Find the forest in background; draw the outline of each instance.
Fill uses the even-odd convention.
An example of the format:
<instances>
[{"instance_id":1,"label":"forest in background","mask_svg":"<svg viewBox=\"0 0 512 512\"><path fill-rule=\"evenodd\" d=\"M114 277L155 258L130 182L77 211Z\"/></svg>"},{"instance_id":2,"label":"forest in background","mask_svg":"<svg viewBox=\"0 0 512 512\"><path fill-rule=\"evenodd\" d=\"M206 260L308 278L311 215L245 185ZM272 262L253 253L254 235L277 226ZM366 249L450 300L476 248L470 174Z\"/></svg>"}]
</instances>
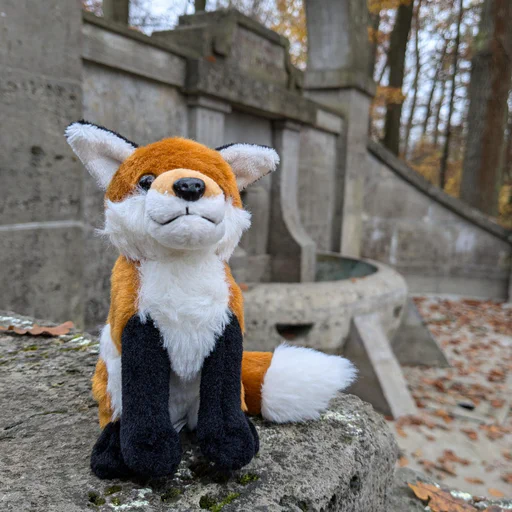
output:
<instances>
[{"instance_id":1,"label":"forest in background","mask_svg":"<svg viewBox=\"0 0 512 512\"><path fill-rule=\"evenodd\" d=\"M427 180L498 220L502 225L512 228L512 5L509 0L367 0L370 14L368 35L371 46L371 60L368 71L377 84L377 94L373 102L369 135L404 160ZM307 36L305 12L302 0L130 0L129 25L147 33L174 27L180 15L202 10L234 7L287 37L294 62L304 70L307 63ZM86 9L102 16L102 0L82 0Z\"/></svg>"}]
</instances>

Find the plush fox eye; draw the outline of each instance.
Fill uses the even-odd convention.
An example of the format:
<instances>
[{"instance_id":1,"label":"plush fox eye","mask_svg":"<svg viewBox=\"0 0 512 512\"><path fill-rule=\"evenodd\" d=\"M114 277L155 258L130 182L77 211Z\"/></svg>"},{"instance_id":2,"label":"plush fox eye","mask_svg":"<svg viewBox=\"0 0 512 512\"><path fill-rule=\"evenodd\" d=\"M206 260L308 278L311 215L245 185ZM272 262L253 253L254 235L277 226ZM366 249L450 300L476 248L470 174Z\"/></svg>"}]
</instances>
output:
<instances>
[{"instance_id":1,"label":"plush fox eye","mask_svg":"<svg viewBox=\"0 0 512 512\"><path fill-rule=\"evenodd\" d=\"M146 191L150 188L155 179L155 176L150 174L146 174L141 177L138 182L138 186L142 189Z\"/></svg>"}]
</instances>

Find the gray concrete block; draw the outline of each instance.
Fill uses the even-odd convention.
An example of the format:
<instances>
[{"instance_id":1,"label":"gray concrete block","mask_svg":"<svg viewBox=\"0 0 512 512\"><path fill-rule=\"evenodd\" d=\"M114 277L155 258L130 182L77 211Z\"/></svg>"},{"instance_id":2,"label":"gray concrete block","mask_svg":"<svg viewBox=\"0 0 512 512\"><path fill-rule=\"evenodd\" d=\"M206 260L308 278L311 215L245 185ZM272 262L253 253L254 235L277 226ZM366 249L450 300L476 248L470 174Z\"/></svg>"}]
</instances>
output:
<instances>
[{"instance_id":1,"label":"gray concrete block","mask_svg":"<svg viewBox=\"0 0 512 512\"><path fill-rule=\"evenodd\" d=\"M21 311L25 314L37 316L60 322L71 320L79 325L83 325L83 261L84 251L82 226L78 222L72 223L61 223L32 225L26 224L18 228L0 229L0 289L2 290L0 306L4 309Z\"/></svg>"},{"instance_id":2,"label":"gray concrete block","mask_svg":"<svg viewBox=\"0 0 512 512\"><path fill-rule=\"evenodd\" d=\"M418 311L413 301L409 299L406 304L405 311L401 325L391 341L392 349L397 359L401 365L416 365L440 367L449 367L450 365L446 356L441 348L430 332Z\"/></svg>"},{"instance_id":3,"label":"gray concrete block","mask_svg":"<svg viewBox=\"0 0 512 512\"><path fill-rule=\"evenodd\" d=\"M337 155L337 141L334 135L313 128L305 127L300 131L300 142L298 200L301 222L309 236L315 241L318 250L327 251L333 249L332 242L332 229L337 197L336 189Z\"/></svg>"},{"instance_id":4,"label":"gray concrete block","mask_svg":"<svg viewBox=\"0 0 512 512\"><path fill-rule=\"evenodd\" d=\"M391 338L400 324L401 313L407 298L407 287L403 278L390 268L372 261L368 263L377 267L377 272L362 278L310 283L262 283L251 286L244 294L246 323L245 348L251 350L272 350L283 342L293 343L302 346L310 347L331 353L342 353L349 333L351 318L359 314L376 313L386 335Z\"/></svg>"},{"instance_id":5,"label":"gray concrete block","mask_svg":"<svg viewBox=\"0 0 512 512\"><path fill-rule=\"evenodd\" d=\"M80 75L81 63L79 56L81 20L81 7L74 2L69 2L65 0L46 0L42 2L20 2L16 0L4 0L1 5L0 28L0 64L2 68L2 75L7 67L16 68L30 73L36 76L40 74L55 78L77 80Z\"/></svg>"},{"instance_id":6,"label":"gray concrete block","mask_svg":"<svg viewBox=\"0 0 512 512\"><path fill-rule=\"evenodd\" d=\"M352 319L349 337L343 351L344 356L351 360L359 370L357 381L350 387L349 391L372 404L381 413L396 419L401 416L415 414L417 410L415 403L409 391L398 361L393 353L390 343L380 323L378 316L374 313L356 316Z\"/></svg>"},{"instance_id":7,"label":"gray concrete block","mask_svg":"<svg viewBox=\"0 0 512 512\"><path fill-rule=\"evenodd\" d=\"M83 114L86 119L114 130L140 145L147 144L166 137L188 135L188 114L187 105L184 95L175 87L139 77L123 71L104 67L91 63L86 63L84 67L83 94Z\"/></svg>"},{"instance_id":8,"label":"gray concrete block","mask_svg":"<svg viewBox=\"0 0 512 512\"><path fill-rule=\"evenodd\" d=\"M272 257L272 280L279 282L309 282L314 280L315 270L316 247L314 242L305 231L300 221L297 190L298 184L300 138L299 137L299 126L289 123L280 123L275 125L274 146L280 157L280 163L278 171L273 177L273 187L271 199L271 222L272 228L269 234L269 252Z\"/></svg>"},{"instance_id":9,"label":"gray concrete block","mask_svg":"<svg viewBox=\"0 0 512 512\"><path fill-rule=\"evenodd\" d=\"M0 137L3 149L0 153L0 169L4 194L0 206L0 224L40 221L56 221L80 218L83 169L69 149L63 136L64 129L71 121L81 117L81 87L77 81L43 77L21 70L3 67L0 77Z\"/></svg>"},{"instance_id":10,"label":"gray concrete block","mask_svg":"<svg viewBox=\"0 0 512 512\"><path fill-rule=\"evenodd\" d=\"M82 55L86 61L117 69L149 79L154 80L178 87L183 87L185 83L186 69L186 63L185 58L175 55L168 51L145 44L139 41L111 31L96 25L84 23L82 27Z\"/></svg>"}]
</instances>

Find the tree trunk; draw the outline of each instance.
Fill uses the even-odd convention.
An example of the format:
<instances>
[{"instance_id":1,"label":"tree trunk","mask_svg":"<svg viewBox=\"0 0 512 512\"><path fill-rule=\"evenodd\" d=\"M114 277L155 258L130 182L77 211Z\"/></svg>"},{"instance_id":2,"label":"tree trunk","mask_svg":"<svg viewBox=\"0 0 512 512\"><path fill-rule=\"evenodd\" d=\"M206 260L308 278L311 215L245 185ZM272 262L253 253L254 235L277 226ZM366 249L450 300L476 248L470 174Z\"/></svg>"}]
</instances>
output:
<instances>
[{"instance_id":1,"label":"tree trunk","mask_svg":"<svg viewBox=\"0 0 512 512\"><path fill-rule=\"evenodd\" d=\"M375 74L375 68L377 56L378 44L377 35L379 31L381 18L380 16L380 12L371 15L371 24L372 34L373 38L370 45L369 68L368 72L370 77L373 78Z\"/></svg>"},{"instance_id":2,"label":"tree trunk","mask_svg":"<svg viewBox=\"0 0 512 512\"><path fill-rule=\"evenodd\" d=\"M503 158L502 172L501 174L503 183L508 184L512 184L512 109L509 109L508 116L508 120L506 136L506 141L504 144L504 148L505 154Z\"/></svg>"},{"instance_id":3,"label":"tree trunk","mask_svg":"<svg viewBox=\"0 0 512 512\"><path fill-rule=\"evenodd\" d=\"M194 0L195 12L201 12L206 10L206 0Z\"/></svg>"},{"instance_id":4,"label":"tree trunk","mask_svg":"<svg viewBox=\"0 0 512 512\"><path fill-rule=\"evenodd\" d=\"M450 151L450 145L452 133L452 119L455 106L456 82L459 58L459 52L461 36L461 28L464 11L463 0L459 0L459 10L457 24L457 33L455 42L455 46L453 54L452 74L451 87L451 91L448 116L446 128L444 147L440 165L439 182L440 188L444 189L446 182L448 162Z\"/></svg>"},{"instance_id":5,"label":"tree trunk","mask_svg":"<svg viewBox=\"0 0 512 512\"><path fill-rule=\"evenodd\" d=\"M103 0L103 16L107 19L127 25L129 24L129 0Z\"/></svg>"},{"instance_id":6,"label":"tree trunk","mask_svg":"<svg viewBox=\"0 0 512 512\"><path fill-rule=\"evenodd\" d=\"M428 130L428 125L430 118L432 114L432 106L436 89L441 75L442 74L443 66L447 51L448 47L448 40L445 41L441 55L437 65L430 92L423 124L423 135L425 136Z\"/></svg>"},{"instance_id":7,"label":"tree trunk","mask_svg":"<svg viewBox=\"0 0 512 512\"><path fill-rule=\"evenodd\" d=\"M395 24L391 35L388 55L389 71L389 88L402 90L404 78L406 49L412 22L414 4L414 0L412 0L408 5L402 4L398 9ZM397 155L399 154L400 144L400 125L402 110L402 104L389 103L387 106L383 144L392 152Z\"/></svg>"},{"instance_id":8,"label":"tree trunk","mask_svg":"<svg viewBox=\"0 0 512 512\"><path fill-rule=\"evenodd\" d=\"M468 134L461 187L461 199L489 215L494 216L498 214L498 201L505 141L505 135L508 114L507 101L511 84L512 32L510 28L512 21L512 3L508 0L484 0L479 33L475 40L475 51L472 63L471 81L469 90L470 104L468 116Z\"/></svg>"},{"instance_id":9,"label":"tree trunk","mask_svg":"<svg viewBox=\"0 0 512 512\"><path fill-rule=\"evenodd\" d=\"M446 86L446 80L444 76L443 78L441 88L441 92L439 101L437 107L436 117L435 122L434 145L438 149L439 141L441 118L441 113L443 105L445 100Z\"/></svg>"},{"instance_id":10,"label":"tree trunk","mask_svg":"<svg viewBox=\"0 0 512 512\"><path fill-rule=\"evenodd\" d=\"M417 102L419 85L419 78L421 71L421 63L419 43L419 35L421 27L420 24L420 19L422 0L419 0L416 10L415 21L415 28L416 32L415 37L415 62L416 66L414 79L412 87L413 91L413 97L408 119L405 140L404 156L406 160L408 157L411 134Z\"/></svg>"}]
</instances>

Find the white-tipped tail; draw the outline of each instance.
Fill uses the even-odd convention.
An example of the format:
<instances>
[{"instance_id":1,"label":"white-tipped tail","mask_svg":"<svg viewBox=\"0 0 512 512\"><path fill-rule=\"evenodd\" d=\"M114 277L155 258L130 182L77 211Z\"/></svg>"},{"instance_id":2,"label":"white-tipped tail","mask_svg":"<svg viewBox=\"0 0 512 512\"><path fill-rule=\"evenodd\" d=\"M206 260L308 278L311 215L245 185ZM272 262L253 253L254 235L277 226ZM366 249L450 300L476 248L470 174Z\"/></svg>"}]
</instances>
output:
<instances>
[{"instance_id":1,"label":"white-tipped tail","mask_svg":"<svg viewBox=\"0 0 512 512\"><path fill-rule=\"evenodd\" d=\"M331 399L335 396L337 392L346 388L355 380L357 370L351 362L343 357L325 354L312 349L283 344L275 350L270 366L264 378L262 389L262 416L271 421L280 423L289 422L298 422L319 418L321 412L326 409Z\"/></svg>"}]
</instances>

